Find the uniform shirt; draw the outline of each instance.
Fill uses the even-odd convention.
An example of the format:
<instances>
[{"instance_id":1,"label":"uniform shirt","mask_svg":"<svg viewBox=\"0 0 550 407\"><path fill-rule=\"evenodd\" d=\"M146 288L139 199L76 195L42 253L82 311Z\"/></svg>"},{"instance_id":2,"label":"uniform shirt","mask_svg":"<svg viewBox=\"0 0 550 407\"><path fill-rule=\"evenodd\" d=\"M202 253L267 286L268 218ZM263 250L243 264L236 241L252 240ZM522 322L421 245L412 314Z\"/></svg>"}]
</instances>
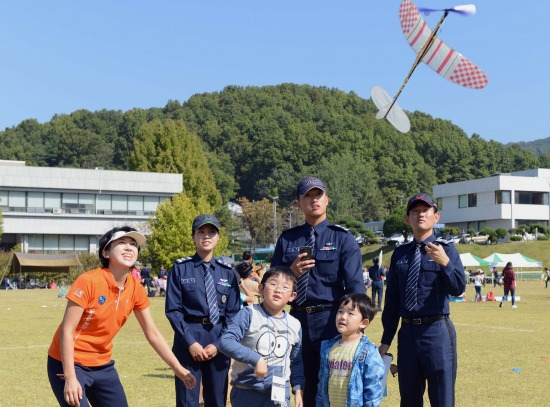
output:
<instances>
[{"instance_id":1,"label":"uniform shirt","mask_svg":"<svg viewBox=\"0 0 550 407\"><path fill-rule=\"evenodd\" d=\"M209 312L206 296L203 260L196 252L193 257L189 257L177 260L174 264L168 277L165 309L166 315L176 333L188 347L198 341L184 317L208 318ZM210 263L210 269L216 290L220 321L225 327L240 309L239 302L240 295L237 281L231 266L218 259L213 258ZM219 337L213 345L218 346Z\"/></svg>"},{"instance_id":2,"label":"uniform shirt","mask_svg":"<svg viewBox=\"0 0 550 407\"><path fill-rule=\"evenodd\" d=\"M421 250L421 265L417 288L417 304L411 312L405 308L405 295L409 265L413 259L417 241L407 243L396 248L392 256L390 267L387 278L386 299L382 320L384 331L381 343L390 345L397 329L400 317L413 318L433 316L441 314L449 315L449 300L448 295L459 296L465 291L466 281L463 266L458 253L453 244L449 242L438 240L438 243L442 245L449 259L449 263L444 267L433 261L425 251L424 246L429 242L434 242L436 237L432 235L424 241Z\"/></svg>"},{"instance_id":3,"label":"uniform shirt","mask_svg":"<svg viewBox=\"0 0 550 407\"><path fill-rule=\"evenodd\" d=\"M330 303L335 303L344 295L350 293L365 293L363 279L360 249L351 232L341 226L331 224L327 219L315 226L315 246L311 257L315 260L315 267L309 271L308 284L305 303L301 306L306 306ZM282 265L289 267L299 254L299 246L305 246L310 234L311 226L307 223L284 231L278 239L272 260L271 267Z\"/></svg>"},{"instance_id":4,"label":"uniform shirt","mask_svg":"<svg viewBox=\"0 0 550 407\"><path fill-rule=\"evenodd\" d=\"M101 366L111 361L112 340L126 321L133 310L141 311L149 307L150 302L145 291L138 280L128 274L123 290L119 289L113 276L108 268L99 268L87 272L79 276L71 286L65 297L82 307L84 311L73 335L74 347L74 362L86 366ZM61 324L55 334L47 355L61 362L60 336Z\"/></svg>"},{"instance_id":5,"label":"uniform shirt","mask_svg":"<svg viewBox=\"0 0 550 407\"><path fill-rule=\"evenodd\" d=\"M378 281L382 281L382 276L384 275L383 270L383 268L378 265L374 265L370 267L369 268L369 276L371 280L376 282Z\"/></svg>"}]
</instances>

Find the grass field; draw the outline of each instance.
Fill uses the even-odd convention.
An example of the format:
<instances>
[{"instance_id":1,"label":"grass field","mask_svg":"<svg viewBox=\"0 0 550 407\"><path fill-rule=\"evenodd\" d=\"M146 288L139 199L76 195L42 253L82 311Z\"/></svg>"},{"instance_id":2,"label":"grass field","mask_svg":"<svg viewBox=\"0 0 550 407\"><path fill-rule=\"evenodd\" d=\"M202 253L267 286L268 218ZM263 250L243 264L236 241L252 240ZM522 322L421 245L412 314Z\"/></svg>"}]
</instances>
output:
<instances>
[{"instance_id":1,"label":"grass field","mask_svg":"<svg viewBox=\"0 0 550 407\"><path fill-rule=\"evenodd\" d=\"M451 303L451 317L456 327L458 338L458 377L456 387L458 407L492 406L497 407L544 406L548 401L547 389L550 364L550 319L550 289L544 289L544 283L537 279L518 282L517 295L521 296L517 309L511 309L510 302L499 308L497 303L473 303L474 291L473 284L467 287L467 303ZM46 372L46 357L51 338L63 316L66 300L57 298L57 290L0 290L0 380L2 392L0 406L11 407L28 406L53 407L57 405L50 388ZM175 405L172 372L162 362L145 340L135 318L131 318L115 339L114 356L131 407L162 407ZM506 253L520 252L550 265L550 242L532 242L517 246L511 244L491 246L459 245L460 252L470 251L481 258L495 251ZM164 298L153 298L151 308L158 326L168 341L172 341L172 330L164 314ZM399 406L397 377L388 380L388 397L384 399L382 406ZM365 332L376 345L382 336L379 314ZM366 262L380 251L379 247L364 248L364 258ZM384 264L389 263L390 253L385 253ZM496 287L495 295L502 295L502 290ZM397 350L394 345L390 351L396 354ZM493 287L486 286L484 294Z\"/></svg>"}]
</instances>

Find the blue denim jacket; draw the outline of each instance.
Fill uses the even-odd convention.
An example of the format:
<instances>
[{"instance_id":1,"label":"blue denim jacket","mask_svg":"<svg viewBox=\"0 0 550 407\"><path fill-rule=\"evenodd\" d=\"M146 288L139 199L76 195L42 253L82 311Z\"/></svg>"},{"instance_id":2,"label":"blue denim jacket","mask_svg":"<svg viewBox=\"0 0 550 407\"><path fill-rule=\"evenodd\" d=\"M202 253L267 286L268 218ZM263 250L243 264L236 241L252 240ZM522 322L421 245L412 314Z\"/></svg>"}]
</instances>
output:
<instances>
[{"instance_id":1,"label":"blue denim jacket","mask_svg":"<svg viewBox=\"0 0 550 407\"><path fill-rule=\"evenodd\" d=\"M368 340L368 336L363 336L355 352L348 389L348 393L345 407L379 407L382 400L383 393L382 382L385 366L376 346ZM341 338L341 334L332 339L323 341L321 345L321 361L320 365L318 389L316 399L316 407L330 407L330 402L328 395L329 368L328 363L328 357L331 347Z\"/></svg>"}]
</instances>

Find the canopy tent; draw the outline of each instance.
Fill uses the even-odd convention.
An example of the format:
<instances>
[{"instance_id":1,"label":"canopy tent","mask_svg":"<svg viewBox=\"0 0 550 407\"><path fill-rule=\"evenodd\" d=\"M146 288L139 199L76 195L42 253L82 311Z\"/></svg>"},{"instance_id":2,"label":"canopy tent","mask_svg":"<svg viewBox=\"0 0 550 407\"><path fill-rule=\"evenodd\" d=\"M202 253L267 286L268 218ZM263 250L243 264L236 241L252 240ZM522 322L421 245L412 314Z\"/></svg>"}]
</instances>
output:
<instances>
[{"instance_id":1,"label":"canopy tent","mask_svg":"<svg viewBox=\"0 0 550 407\"><path fill-rule=\"evenodd\" d=\"M463 253L465 254L460 254L460 256L462 263L464 267L482 267L487 266L485 267L491 266L491 262L485 260L474 255L470 253Z\"/></svg>"},{"instance_id":2,"label":"canopy tent","mask_svg":"<svg viewBox=\"0 0 550 407\"><path fill-rule=\"evenodd\" d=\"M69 272L70 267L73 266L82 267L77 255L75 253L51 255L22 253L16 252L12 260L11 270L15 274L26 272L54 272L58 273L63 272Z\"/></svg>"},{"instance_id":3,"label":"canopy tent","mask_svg":"<svg viewBox=\"0 0 550 407\"><path fill-rule=\"evenodd\" d=\"M491 263L491 267L505 267L508 262L511 262L514 268L524 268L535 267L542 268L542 262L532 259L520 253L509 254L493 253L493 254L483 259Z\"/></svg>"}]
</instances>

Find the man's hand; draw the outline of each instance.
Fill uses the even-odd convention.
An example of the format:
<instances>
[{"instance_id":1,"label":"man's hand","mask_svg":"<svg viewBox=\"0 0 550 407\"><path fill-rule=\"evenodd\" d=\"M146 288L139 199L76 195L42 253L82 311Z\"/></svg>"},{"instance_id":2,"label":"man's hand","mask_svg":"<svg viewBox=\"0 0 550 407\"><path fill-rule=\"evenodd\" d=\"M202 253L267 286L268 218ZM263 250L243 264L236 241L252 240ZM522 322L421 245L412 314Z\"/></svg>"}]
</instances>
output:
<instances>
[{"instance_id":1,"label":"man's hand","mask_svg":"<svg viewBox=\"0 0 550 407\"><path fill-rule=\"evenodd\" d=\"M431 259L442 266L446 266L450 260L442 246L434 243L430 242L425 247L427 253Z\"/></svg>"},{"instance_id":2,"label":"man's hand","mask_svg":"<svg viewBox=\"0 0 550 407\"><path fill-rule=\"evenodd\" d=\"M387 354L388 351L391 345L381 344L378 349L379 349L379 352L382 357Z\"/></svg>"},{"instance_id":3,"label":"man's hand","mask_svg":"<svg viewBox=\"0 0 550 407\"><path fill-rule=\"evenodd\" d=\"M298 256L291 265L290 268L296 277L311 269L315 266L315 260L310 258L302 260L305 257L309 255L306 253L302 253L298 255Z\"/></svg>"}]
</instances>

